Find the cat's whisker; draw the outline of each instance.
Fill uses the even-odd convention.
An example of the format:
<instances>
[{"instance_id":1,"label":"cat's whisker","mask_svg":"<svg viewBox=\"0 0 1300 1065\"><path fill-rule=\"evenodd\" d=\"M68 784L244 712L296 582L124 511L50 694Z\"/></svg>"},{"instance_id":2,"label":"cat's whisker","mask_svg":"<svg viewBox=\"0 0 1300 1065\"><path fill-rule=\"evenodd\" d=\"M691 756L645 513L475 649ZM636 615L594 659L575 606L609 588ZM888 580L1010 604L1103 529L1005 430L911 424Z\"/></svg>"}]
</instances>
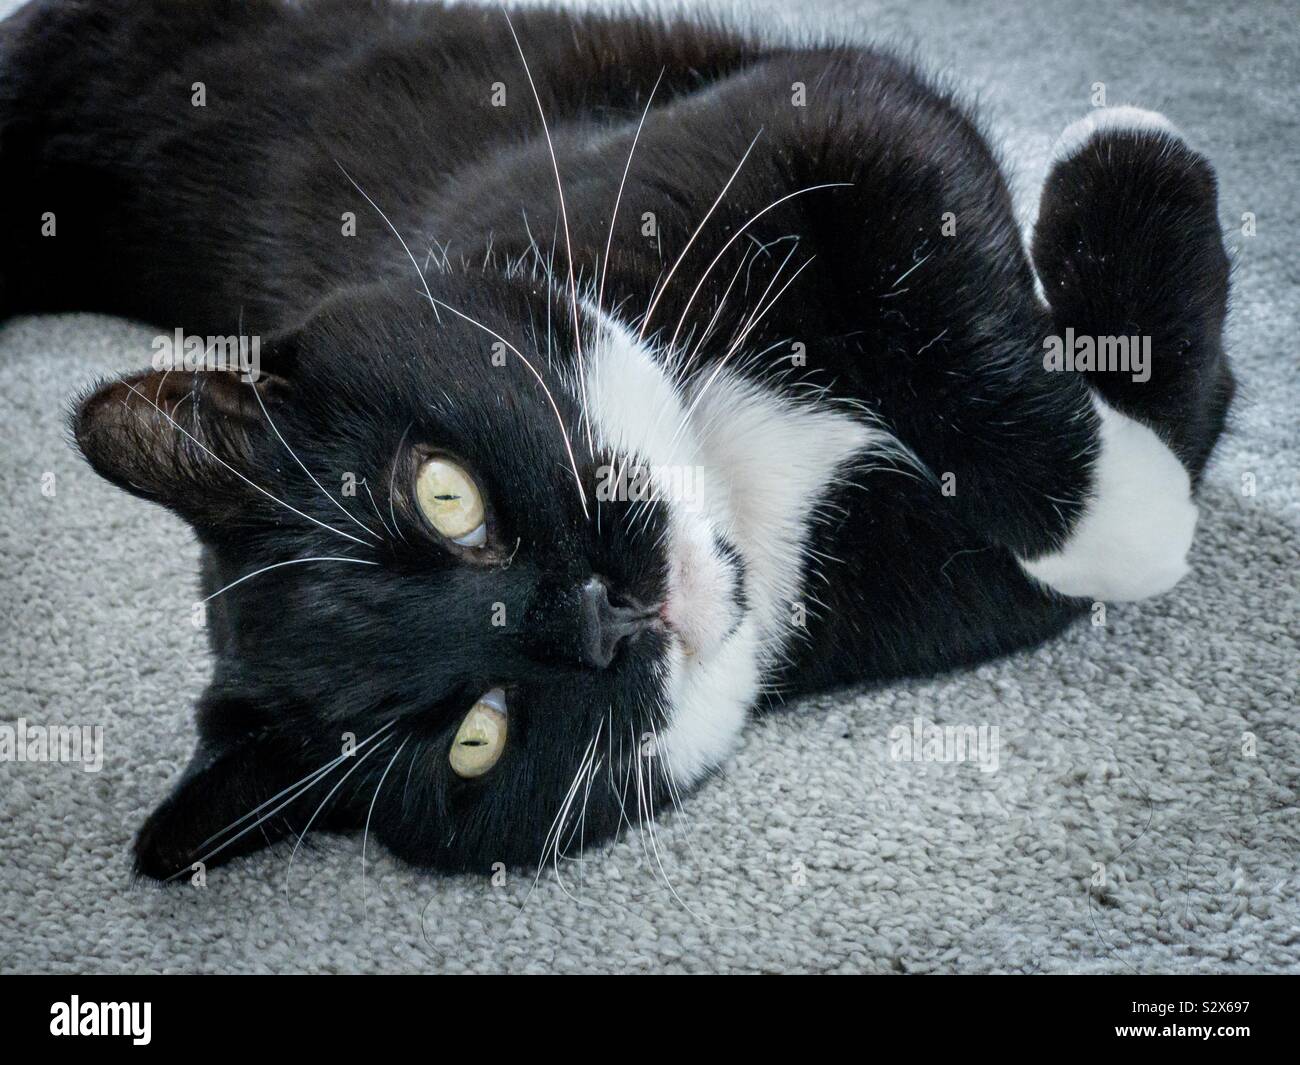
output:
<instances>
[{"instance_id":1,"label":"cat's whisker","mask_svg":"<svg viewBox=\"0 0 1300 1065\"><path fill-rule=\"evenodd\" d=\"M586 495L576 463L576 458L564 424L562 415L552 393L538 371L516 346L485 324L457 309L430 296L433 302L487 333L502 344L522 361L535 378L542 389L555 415L563 440L584 515L590 521L590 516Z\"/></svg>"},{"instance_id":2,"label":"cat's whisker","mask_svg":"<svg viewBox=\"0 0 1300 1065\"><path fill-rule=\"evenodd\" d=\"M227 591L257 576L272 570L287 566L310 562L347 562L372 566L380 565L378 562L339 556L313 556L313 557L285 560L262 567L227 584L203 599L200 603L206 603Z\"/></svg>"},{"instance_id":3,"label":"cat's whisker","mask_svg":"<svg viewBox=\"0 0 1300 1065\"><path fill-rule=\"evenodd\" d=\"M394 495L395 480L399 459L395 457L390 470L389 499L390 518L399 538L405 543L405 538L400 525L395 516ZM399 440L395 455L400 457L405 441L414 423L408 423Z\"/></svg>"},{"instance_id":4,"label":"cat's whisker","mask_svg":"<svg viewBox=\"0 0 1300 1065\"><path fill-rule=\"evenodd\" d=\"M653 805L653 779L647 781L644 789L645 819L650 848L656 867L673 897L684 910L697 920L706 920L695 913L681 896L666 869L658 844ZM657 745L659 741L651 723L651 731ZM638 778L643 773L638 760Z\"/></svg>"},{"instance_id":5,"label":"cat's whisker","mask_svg":"<svg viewBox=\"0 0 1300 1065\"><path fill-rule=\"evenodd\" d=\"M756 302L755 307L762 307L772 288L779 279L796 252L798 247L797 243L790 248L786 255L777 265L763 291ZM684 363L682 369L684 379L687 368L693 363L712 331L713 324L712 319L709 326L694 347ZM749 321L752 315L746 317L745 321ZM748 289L748 275L745 288Z\"/></svg>"},{"instance_id":6,"label":"cat's whisker","mask_svg":"<svg viewBox=\"0 0 1300 1065\"><path fill-rule=\"evenodd\" d=\"M351 176L339 160L333 159L336 165L357 191L379 215L400 243L416 272L427 296L432 300L426 277L402 235L389 219L385 213ZM441 320L436 305L433 308L436 320L441 324Z\"/></svg>"},{"instance_id":7,"label":"cat's whisker","mask_svg":"<svg viewBox=\"0 0 1300 1065\"><path fill-rule=\"evenodd\" d=\"M666 71L665 66L660 72L648 96L646 104L634 135L619 185L611 215L597 293L596 306L598 317L603 308L603 297L615 226L631 164L646 120L652 105L654 97Z\"/></svg>"},{"instance_id":8,"label":"cat's whisker","mask_svg":"<svg viewBox=\"0 0 1300 1065\"><path fill-rule=\"evenodd\" d=\"M627 814L626 803L627 790L630 780L630 763L625 774L621 792L616 785L615 770L618 761L623 759L623 738L619 736L619 755L616 761L613 750L614 731L613 709L611 704L608 715L609 732L608 747L609 759L607 776L609 789L619 803L620 821L617 831L620 836L624 825L630 834L634 829Z\"/></svg>"},{"instance_id":9,"label":"cat's whisker","mask_svg":"<svg viewBox=\"0 0 1300 1065\"><path fill-rule=\"evenodd\" d=\"M638 817L638 837L643 857L649 866L651 858L647 843L645 822L648 809L644 794L644 783L641 762L642 757L640 737L637 735L635 721L629 721L629 729L632 740L632 752L629 766L633 771L633 777L636 787L636 810Z\"/></svg>"},{"instance_id":10,"label":"cat's whisker","mask_svg":"<svg viewBox=\"0 0 1300 1065\"><path fill-rule=\"evenodd\" d=\"M341 754L265 801L238 819L206 838L195 849L200 850L267 808L285 796L289 797L216 848L194 859L194 863L204 863L293 803L331 771L394 725L391 720L360 742L348 753ZM167 877L168 882L190 871L188 866Z\"/></svg>"},{"instance_id":11,"label":"cat's whisker","mask_svg":"<svg viewBox=\"0 0 1300 1065\"><path fill-rule=\"evenodd\" d=\"M251 480L224 460L184 428L159 404L145 395L127 380L121 383L141 399L152 406L176 429L218 463L245 483L260 493L291 512L320 527L368 548L372 546L368 542L332 526L301 511L277 497Z\"/></svg>"},{"instance_id":12,"label":"cat's whisker","mask_svg":"<svg viewBox=\"0 0 1300 1065\"><path fill-rule=\"evenodd\" d=\"M777 199L749 218L725 244L708 266L688 301L667 348L669 362L673 361L678 336L691 306L708 276L733 242L759 217L795 196L821 189L846 185L851 183L831 183L807 187ZM737 279L749 256L747 251L722 296L706 327L688 355L672 370L680 388L687 383L690 367L709 338ZM758 301L755 312L746 319L741 331L742 337L746 336L776 301L764 305L764 301L797 249L797 241L774 272ZM684 413L670 441L670 446L675 446L683 433L692 426L691 418L697 404L693 404ZM731 355L729 350L723 361ZM749 286L747 273L746 292Z\"/></svg>"},{"instance_id":13,"label":"cat's whisker","mask_svg":"<svg viewBox=\"0 0 1300 1065\"><path fill-rule=\"evenodd\" d=\"M672 770L670 757L660 744L657 729L655 733L656 749L660 756L661 771L676 817L683 825L683 836L692 855L698 865L702 864L694 843L693 824L686 811Z\"/></svg>"},{"instance_id":14,"label":"cat's whisker","mask_svg":"<svg viewBox=\"0 0 1300 1065\"><path fill-rule=\"evenodd\" d=\"M394 531L382 517L368 482L364 481L362 483L366 489L367 494L372 506L373 511L388 535L392 537L396 535Z\"/></svg>"},{"instance_id":15,"label":"cat's whisker","mask_svg":"<svg viewBox=\"0 0 1300 1065\"><path fill-rule=\"evenodd\" d=\"M673 349L678 335L694 302L714 268L730 248L748 229L752 224L769 212L792 199L807 193L829 188L848 187L853 183L847 182L831 182L805 187L780 197L753 215L737 229L721 248L706 268L687 301L680 318L668 345L669 350Z\"/></svg>"},{"instance_id":16,"label":"cat's whisker","mask_svg":"<svg viewBox=\"0 0 1300 1065\"><path fill-rule=\"evenodd\" d=\"M568 821L568 815L583 780L587 778L590 766L594 764L594 758L603 721L598 723L597 731L585 752L558 820L552 850L552 863L557 882L566 895L575 902L580 902L568 889L563 879L559 865L560 858L568 860L566 855L568 844L577 828L576 823L573 831L560 847L564 828Z\"/></svg>"},{"instance_id":17,"label":"cat's whisker","mask_svg":"<svg viewBox=\"0 0 1300 1065\"><path fill-rule=\"evenodd\" d=\"M654 311L676 272L711 216L720 204L752 151L763 131L761 127L745 150L736 166L711 205L689 238L661 284L657 285L642 322L638 340L644 340Z\"/></svg>"},{"instance_id":18,"label":"cat's whisker","mask_svg":"<svg viewBox=\"0 0 1300 1065\"><path fill-rule=\"evenodd\" d=\"M756 324L766 310L764 302L797 249L797 243L778 265L756 303L754 311L743 321L740 331L741 335L747 335L752 323ZM685 388L689 365L694 359L707 338L707 334L712 328L712 321L680 369L680 387ZM682 433L695 426L692 417L696 406L692 405L683 414L680 423L670 441L670 446L675 446ZM713 425L719 415L715 415ZM763 354L772 348L764 349ZM730 355L729 351L724 359Z\"/></svg>"},{"instance_id":19,"label":"cat's whisker","mask_svg":"<svg viewBox=\"0 0 1300 1065\"><path fill-rule=\"evenodd\" d=\"M562 822L580 785L584 768L598 741L600 730L599 726L597 732L585 750L577 771L555 818L543 841L542 848L533 882L520 908L521 912L531 897L539 882L553 847L552 842L553 836L557 845L562 831ZM569 897L573 898L561 881L560 887ZM558 880L558 860L556 870Z\"/></svg>"},{"instance_id":20,"label":"cat's whisker","mask_svg":"<svg viewBox=\"0 0 1300 1065\"><path fill-rule=\"evenodd\" d=\"M369 806L363 832L363 839L361 851L361 875L363 920L368 920L368 912L366 888L366 858L369 828L377 800L386 778L411 738L409 733L397 748L381 775L377 784Z\"/></svg>"},{"instance_id":21,"label":"cat's whisker","mask_svg":"<svg viewBox=\"0 0 1300 1065\"><path fill-rule=\"evenodd\" d=\"M691 416L712 384L722 372L731 356L738 350L750 332L803 271L814 261L815 255L801 264L772 299L767 306L762 308L753 316L748 324L720 360L704 384L695 396L687 413L687 419Z\"/></svg>"},{"instance_id":22,"label":"cat's whisker","mask_svg":"<svg viewBox=\"0 0 1300 1065\"><path fill-rule=\"evenodd\" d=\"M369 757L382 748L384 744L392 736L386 736L383 740L355 760L355 764L337 781L314 811L303 830L298 836L290 856L285 875L285 894L288 899L290 887L290 878L293 864L297 853L316 819L332 798L349 778Z\"/></svg>"},{"instance_id":23,"label":"cat's whisker","mask_svg":"<svg viewBox=\"0 0 1300 1065\"><path fill-rule=\"evenodd\" d=\"M644 802L646 831L642 835L648 835L652 854L656 866L671 894L680 906L695 920L708 925L716 925L715 921L695 911L680 894L665 867L658 844L652 806L653 796L653 779L647 768L648 785L643 789L640 779L642 772L638 756L638 790L639 800ZM665 757L659 735L652 717L647 717L647 724L653 740L653 758ZM680 815L680 804L675 796L675 790L669 769L665 765L662 769L667 790ZM698 863L698 857L688 834L687 842Z\"/></svg>"},{"instance_id":24,"label":"cat's whisker","mask_svg":"<svg viewBox=\"0 0 1300 1065\"><path fill-rule=\"evenodd\" d=\"M382 538L372 529L363 523L344 507L342 503L329 492L325 488L301 460L297 454L284 438L271 416L254 381L249 380L249 385L264 417L277 438L296 463L327 499L349 519L361 528L369 535L382 542Z\"/></svg>"},{"instance_id":25,"label":"cat's whisker","mask_svg":"<svg viewBox=\"0 0 1300 1065\"><path fill-rule=\"evenodd\" d=\"M680 390L686 383L687 370L699 351L711 336L736 284L742 271L750 260L752 250L746 249L745 253L720 297L710 318L690 353L686 355L686 349L691 346L691 337L687 337L680 354L671 343L666 350L666 364L673 377L674 383ZM687 356L678 361L678 354Z\"/></svg>"},{"instance_id":26,"label":"cat's whisker","mask_svg":"<svg viewBox=\"0 0 1300 1065\"><path fill-rule=\"evenodd\" d=\"M502 11L519 54L537 108L553 169L563 227L568 263L568 277L579 383L579 394L583 417L587 431L588 445L591 446L591 422L587 411L584 357L582 350L578 295L571 235L562 181L550 129L531 69L508 10L503 7Z\"/></svg>"},{"instance_id":27,"label":"cat's whisker","mask_svg":"<svg viewBox=\"0 0 1300 1065\"><path fill-rule=\"evenodd\" d=\"M587 811L589 807L592 787L597 773L603 760L603 755L594 759L591 763L586 776L586 780L579 822L579 863L585 862L585 832Z\"/></svg>"}]
</instances>

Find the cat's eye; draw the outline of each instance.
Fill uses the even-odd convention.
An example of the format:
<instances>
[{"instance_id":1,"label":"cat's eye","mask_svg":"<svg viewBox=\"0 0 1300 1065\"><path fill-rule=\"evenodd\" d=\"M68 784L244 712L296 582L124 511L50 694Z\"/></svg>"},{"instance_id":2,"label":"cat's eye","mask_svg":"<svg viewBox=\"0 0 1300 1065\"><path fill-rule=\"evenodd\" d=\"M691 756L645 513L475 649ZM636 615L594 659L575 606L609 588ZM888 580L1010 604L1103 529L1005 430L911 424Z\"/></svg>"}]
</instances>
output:
<instances>
[{"instance_id":1,"label":"cat's eye","mask_svg":"<svg viewBox=\"0 0 1300 1065\"><path fill-rule=\"evenodd\" d=\"M462 721L450 748L449 759L452 770L461 778L473 778L483 775L496 764L504 748L507 735L506 705L504 692L500 689L492 689L480 697Z\"/></svg>"},{"instance_id":2,"label":"cat's eye","mask_svg":"<svg viewBox=\"0 0 1300 1065\"><path fill-rule=\"evenodd\" d=\"M456 463L441 457L431 457L424 462L418 471L416 483L416 498L421 511L437 531L460 546L476 548L485 545L487 538L484 501L478 486L466 471Z\"/></svg>"}]
</instances>

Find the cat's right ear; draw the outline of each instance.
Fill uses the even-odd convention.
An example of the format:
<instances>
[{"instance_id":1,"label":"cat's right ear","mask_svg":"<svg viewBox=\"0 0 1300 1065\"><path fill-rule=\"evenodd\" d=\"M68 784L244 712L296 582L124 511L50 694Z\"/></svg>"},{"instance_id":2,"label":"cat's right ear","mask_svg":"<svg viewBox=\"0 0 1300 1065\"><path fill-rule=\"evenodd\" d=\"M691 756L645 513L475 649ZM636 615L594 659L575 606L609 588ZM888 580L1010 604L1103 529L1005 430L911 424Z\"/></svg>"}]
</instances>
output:
<instances>
[{"instance_id":1,"label":"cat's right ear","mask_svg":"<svg viewBox=\"0 0 1300 1065\"><path fill-rule=\"evenodd\" d=\"M218 524L242 511L245 501L257 492L248 471L254 452L274 442L269 421L292 397L292 371L296 358L290 337L277 342L266 365L274 366L274 372L260 371L255 380L235 370L153 370L113 380L94 388L74 407L72 427L77 445L97 472L126 491L169 507L196 524Z\"/></svg>"}]
</instances>

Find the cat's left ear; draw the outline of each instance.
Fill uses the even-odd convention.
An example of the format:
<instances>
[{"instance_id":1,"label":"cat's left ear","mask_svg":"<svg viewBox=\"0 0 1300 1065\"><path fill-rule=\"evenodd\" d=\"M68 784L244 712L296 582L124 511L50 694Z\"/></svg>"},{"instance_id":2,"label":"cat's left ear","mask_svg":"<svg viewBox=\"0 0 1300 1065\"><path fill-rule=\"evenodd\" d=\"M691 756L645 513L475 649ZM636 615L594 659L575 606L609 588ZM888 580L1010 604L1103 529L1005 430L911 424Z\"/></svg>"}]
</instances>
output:
<instances>
[{"instance_id":1,"label":"cat's left ear","mask_svg":"<svg viewBox=\"0 0 1300 1065\"><path fill-rule=\"evenodd\" d=\"M77 445L98 473L125 490L169 507L191 522L212 524L241 511L244 500L256 491L245 479L254 453L272 442L269 418L291 400L296 353L293 337L285 336L272 345L255 377L235 370L152 370L113 380L94 389L78 403L71 420Z\"/></svg>"},{"instance_id":2,"label":"cat's left ear","mask_svg":"<svg viewBox=\"0 0 1300 1065\"><path fill-rule=\"evenodd\" d=\"M309 749L300 739L274 730L256 729L227 740L202 739L180 780L142 825L134 845L136 873L159 881L183 880L239 856L262 849L293 832L302 833L310 820L312 832L354 827L362 799L357 788L342 787L330 792L356 762L340 749ZM317 775L334 758L339 765Z\"/></svg>"}]
</instances>

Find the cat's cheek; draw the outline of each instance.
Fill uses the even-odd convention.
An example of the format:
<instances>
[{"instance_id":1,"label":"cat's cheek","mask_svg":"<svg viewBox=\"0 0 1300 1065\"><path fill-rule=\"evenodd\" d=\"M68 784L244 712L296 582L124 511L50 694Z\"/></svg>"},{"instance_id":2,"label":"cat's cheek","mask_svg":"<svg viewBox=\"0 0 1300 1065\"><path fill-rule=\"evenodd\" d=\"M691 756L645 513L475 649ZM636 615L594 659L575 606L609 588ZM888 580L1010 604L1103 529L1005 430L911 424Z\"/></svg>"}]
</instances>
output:
<instances>
[{"instance_id":1,"label":"cat's cheek","mask_svg":"<svg viewBox=\"0 0 1300 1065\"><path fill-rule=\"evenodd\" d=\"M665 688L668 727L659 735L659 750L676 784L688 787L724 761L737 745L752 706L760 693L762 645L758 624L751 613L719 648L707 656L686 654L678 643L669 653L669 678Z\"/></svg>"}]
</instances>

